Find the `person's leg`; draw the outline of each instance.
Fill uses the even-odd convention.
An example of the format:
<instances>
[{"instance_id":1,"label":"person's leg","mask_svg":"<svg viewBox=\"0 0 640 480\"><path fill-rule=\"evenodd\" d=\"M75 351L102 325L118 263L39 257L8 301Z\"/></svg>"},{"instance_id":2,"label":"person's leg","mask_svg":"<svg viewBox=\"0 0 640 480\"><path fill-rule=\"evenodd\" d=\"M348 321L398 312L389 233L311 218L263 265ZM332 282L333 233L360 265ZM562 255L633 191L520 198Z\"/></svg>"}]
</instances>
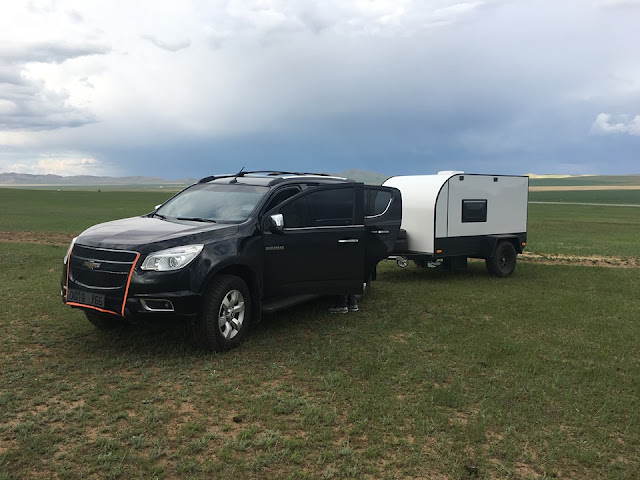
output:
<instances>
[{"instance_id":1,"label":"person's leg","mask_svg":"<svg viewBox=\"0 0 640 480\"><path fill-rule=\"evenodd\" d=\"M358 311L358 303L356 297L353 295L349 295L347 300L347 304L348 310L353 312Z\"/></svg>"},{"instance_id":2,"label":"person's leg","mask_svg":"<svg viewBox=\"0 0 640 480\"><path fill-rule=\"evenodd\" d=\"M346 295L337 295L336 298L335 302L335 306L329 308L329 312L332 313L347 313L349 310L347 304L347 300L348 296Z\"/></svg>"}]
</instances>

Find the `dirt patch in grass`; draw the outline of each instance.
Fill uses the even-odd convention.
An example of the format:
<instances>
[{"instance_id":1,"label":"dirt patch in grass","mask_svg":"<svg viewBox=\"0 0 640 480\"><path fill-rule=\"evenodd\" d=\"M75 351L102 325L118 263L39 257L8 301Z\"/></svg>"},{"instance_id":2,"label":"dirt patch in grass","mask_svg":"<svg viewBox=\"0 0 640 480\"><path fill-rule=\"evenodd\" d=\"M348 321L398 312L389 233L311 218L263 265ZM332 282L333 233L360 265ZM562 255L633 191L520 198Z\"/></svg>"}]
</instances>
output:
<instances>
[{"instance_id":1,"label":"dirt patch in grass","mask_svg":"<svg viewBox=\"0 0 640 480\"><path fill-rule=\"evenodd\" d=\"M612 257L600 256L582 256L562 255L540 254L529 252L525 252L519 255L519 258L525 261L550 265L569 265L592 266L606 267L627 268L636 268L640 267L640 260L633 258Z\"/></svg>"},{"instance_id":2,"label":"dirt patch in grass","mask_svg":"<svg viewBox=\"0 0 640 480\"><path fill-rule=\"evenodd\" d=\"M41 232L32 232L22 231L14 232L0 231L0 243L8 243L19 244L19 243L65 246L69 245L71 238L68 234L61 233Z\"/></svg>"},{"instance_id":3,"label":"dirt patch in grass","mask_svg":"<svg viewBox=\"0 0 640 480\"><path fill-rule=\"evenodd\" d=\"M14 450L18 450L19 448L19 442L14 438L2 438L2 440L0 443L0 455L4 454L7 452Z\"/></svg>"}]
</instances>

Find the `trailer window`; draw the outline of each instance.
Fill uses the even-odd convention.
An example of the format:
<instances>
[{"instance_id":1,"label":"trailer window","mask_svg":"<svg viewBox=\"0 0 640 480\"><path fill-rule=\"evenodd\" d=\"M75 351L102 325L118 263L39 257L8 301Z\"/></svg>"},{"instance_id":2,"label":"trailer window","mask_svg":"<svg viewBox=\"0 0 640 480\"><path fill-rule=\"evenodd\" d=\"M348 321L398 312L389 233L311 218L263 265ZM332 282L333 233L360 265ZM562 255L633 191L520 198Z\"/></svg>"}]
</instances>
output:
<instances>
[{"instance_id":1,"label":"trailer window","mask_svg":"<svg viewBox=\"0 0 640 480\"><path fill-rule=\"evenodd\" d=\"M462 223L477 222L487 222L487 200L462 200Z\"/></svg>"}]
</instances>

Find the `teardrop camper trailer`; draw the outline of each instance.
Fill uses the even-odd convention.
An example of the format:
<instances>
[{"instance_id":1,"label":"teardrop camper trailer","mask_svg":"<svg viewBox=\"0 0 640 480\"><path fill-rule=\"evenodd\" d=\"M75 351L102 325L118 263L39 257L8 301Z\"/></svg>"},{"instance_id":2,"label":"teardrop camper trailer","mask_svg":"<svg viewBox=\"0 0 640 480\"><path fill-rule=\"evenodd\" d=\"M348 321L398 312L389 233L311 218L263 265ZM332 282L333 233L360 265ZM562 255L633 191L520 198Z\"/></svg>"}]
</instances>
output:
<instances>
[{"instance_id":1,"label":"teardrop camper trailer","mask_svg":"<svg viewBox=\"0 0 640 480\"><path fill-rule=\"evenodd\" d=\"M434 267L444 263L454 269L466 267L467 258L478 258L486 260L487 269L493 276L504 277L511 275L515 269L517 254L522 252L526 244L527 230L528 176L489 175L447 171L432 175L398 176L389 178L382 184L400 189L402 196L402 232L392 254L400 266L406 266L408 260L413 260L417 265Z\"/></svg>"}]
</instances>

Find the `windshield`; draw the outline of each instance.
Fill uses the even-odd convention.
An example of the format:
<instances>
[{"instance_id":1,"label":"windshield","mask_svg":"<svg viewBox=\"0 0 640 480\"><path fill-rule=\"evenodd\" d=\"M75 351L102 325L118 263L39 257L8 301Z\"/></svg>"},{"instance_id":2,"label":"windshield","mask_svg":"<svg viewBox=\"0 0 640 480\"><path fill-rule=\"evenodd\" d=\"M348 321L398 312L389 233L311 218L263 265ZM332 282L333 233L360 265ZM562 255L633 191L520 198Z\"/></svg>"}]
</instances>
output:
<instances>
[{"instance_id":1,"label":"windshield","mask_svg":"<svg viewBox=\"0 0 640 480\"><path fill-rule=\"evenodd\" d=\"M156 211L155 215L197 221L214 221L220 223L237 223L245 221L265 194L269 191L268 187L241 185L231 185L197 184L190 187L171 199Z\"/></svg>"}]
</instances>

